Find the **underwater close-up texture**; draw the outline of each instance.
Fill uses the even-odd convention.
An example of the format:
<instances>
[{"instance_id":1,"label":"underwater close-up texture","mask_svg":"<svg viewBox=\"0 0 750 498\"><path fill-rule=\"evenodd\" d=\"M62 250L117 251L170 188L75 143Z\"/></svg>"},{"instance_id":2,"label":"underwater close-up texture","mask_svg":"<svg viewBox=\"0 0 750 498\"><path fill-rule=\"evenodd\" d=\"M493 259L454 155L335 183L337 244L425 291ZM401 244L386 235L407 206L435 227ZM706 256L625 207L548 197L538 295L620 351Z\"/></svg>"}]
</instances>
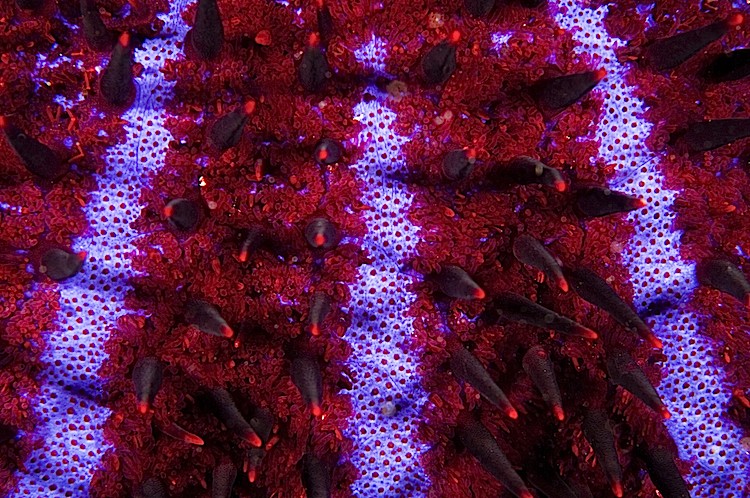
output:
<instances>
[{"instance_id":1,"label":"underwater close-up texture","mask_svg":"<svg viewBox=\"0 0 750 498\"><path fill-rule=\"evenodd\" d=\"M195 498L743 498L750 497L750 0L0 0L0 497Z\"/></svg>"}]
</instances>

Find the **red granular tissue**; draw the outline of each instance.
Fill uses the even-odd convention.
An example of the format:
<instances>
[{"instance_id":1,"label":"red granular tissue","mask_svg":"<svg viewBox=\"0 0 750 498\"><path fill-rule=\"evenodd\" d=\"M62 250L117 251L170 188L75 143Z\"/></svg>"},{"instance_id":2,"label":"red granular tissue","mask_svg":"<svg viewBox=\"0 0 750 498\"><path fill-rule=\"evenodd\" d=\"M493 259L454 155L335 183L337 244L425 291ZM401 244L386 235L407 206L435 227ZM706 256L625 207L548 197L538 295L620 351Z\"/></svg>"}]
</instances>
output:
<instances>
[{"instance_id":1,"label":"red granular tissue","mask_svg":"<svg viewBox=\"0 0 750 498\"><path fill-rule=\"evenodd\" d=\"M12 497L298 497L737 498L750 496L750 226L747 213L750 196L750 10L744 2L529 0L476 0L367 2L279 0L8 0L0 4L0 465L0 495Z\"/></svg>"}]
</instances>

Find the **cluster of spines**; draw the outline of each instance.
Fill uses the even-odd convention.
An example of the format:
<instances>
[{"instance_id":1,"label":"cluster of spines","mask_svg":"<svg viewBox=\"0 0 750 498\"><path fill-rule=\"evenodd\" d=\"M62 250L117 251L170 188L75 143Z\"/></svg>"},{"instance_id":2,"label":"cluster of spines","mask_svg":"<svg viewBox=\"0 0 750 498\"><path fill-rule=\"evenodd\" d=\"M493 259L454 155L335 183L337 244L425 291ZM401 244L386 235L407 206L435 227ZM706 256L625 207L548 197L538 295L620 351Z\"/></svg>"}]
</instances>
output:
<instances>
[{"instance_id":1,"label":"cluster of spines","mask_svg":"<svg viewBox=\"0 0 750 498\"><path fill-rule=\"evenodd\" d=\"M737 29L743 24L744 16L738 12L718 21L695 29L652 41L644 46L641 56L645 64L657 71L665 71L674 69L698 54L713 42L717 41L733 29ZM686 128L679 130L673 134L673 139L692 152L700 152L709 151L732 143L750 136L750 118L723 118L690 123ZM709 82L715 83L740 79L750 74L750 64L746 49L740 49L730 53L716 55L703 69L703 77Z\"/></svg>"},{"instance_id":2,"label":"cluster of spines","mask_svg":"<svg viewBox=\"0 0 750 498\"><path fill-rule=\"evenodd\" d=\"M548 279L557 280L567 292L568 282L580 297L607 312L626 329L637 334L655 348L662 348L661 342L631 307L624 302L601 277L583 267L562 270L551 265L549 258L540 257L535 264L514 246L516 257L542 271ZM665 418L671 417L644 373L627 352L607 347L609 381L627 390ZM646 202L642 199L611 191L605 187L574 186L576 212L584 217L597 217L646 207ZM714 149L750 135L746 118L693 124L680 138L694 151ZM532 90L540 106L554 111L566 107L583 95L605 76L604 72L597 71L556 79L557 88L551 92L545 81ZM621 473L612 434L598 428L607 422L606 412L600 411L592 413L583 424L590 429L584 430L612 485L615 496L623 496ZM655 64L656 59L671 57L675 66L741 22L743 17L735 15L694 36L679 37L679 50L657 50L658 42L651 46L648 59L652 66L662 69L672 66ZM699 268L700 283L712 286L742 300L747 301L747 282L741 271L726 260L707 260ZM485 375L467 375L467 365L475 365L473 371L487 373L478 361L456 360L468 353L459 345L458 354L451 352L451 367L458 378L469 383L489 401L509 413L507 397L491 393L497 386ZM449 265L435 275L439 289L450 298L470 299L484 296L484 291L462 269ZM456 69L454 57L446 41L430 51L423 61L426 82L433 84L443 84ZM647 465L654 483L667 495L683 496L687 488L672 460L671 452L667 459L663 448L659 450L663 465ZM514 303L509 312L499 308L498 313L508 315L523 323L551 327L559 317L536 308L536 304L521 297L504 296L501 301ZM443 174L450 181L463 180L470 175L474 165L465 149L448 152L443 161ZM742 74L743 55L739 52L733 59L738 66L722 67L729 56L720 57L708 70L706 74ZM525 180L523 173L502 178L507 183L537 183L551 185L553 181ZM492 2L467 2L479 17L492 9ZM502 477L498 477L515 496L525 496L524 491ZM534 251L536 247L523 240L519 243L527 251ZM555 389L546 387L545 401ZM565 183L560 181L561 191L565 191ZM692 41L698 37L702 45Z\"/></svg>"},{"instance_id":3,"label":"cluster of spines","mask_svg":"<svg viewBox=\"0 0 750 498\"><path fill-rule=\"evenodd\" d=\"M205 396L215 415L225 428L250 445L240 468L250 483L255 483L262 469L265 454L275 443L271 433L273 419L267 410L261 430L257 426L256 417L247 417L228 391L222 388L210 388ZM290 360L288 374L313 417L320 419L325 411L321 359L301 338L284 350ZM188 56L211 61L221 57L223 41L216 24L221 24L220 14L215 1L202 1L198 5L195 23L188 36ZM235 110L208 122L206 129L206 142L211 152L222 154L240 145L248 123L256 108L256 101L251 99ZM243 333L232 328L216 305L202 298L188 301L183 313L184 321L200 332L233 341L235 349L242 346ZM211 214L199 199L178 197L169 200L161 213L171 227L183 236L194 234ZM324 213L310 216L300 228L300 237L314 253L317 261L322 263L326 252L337 247L341 237L339 229ZM255 225L240 232L236 252L236 260L245 267L261 250L284 255L288 249L268 227ZM333 458L308 452L297 464L301 481L309 496L329 496L332 467L327 462ZM319 36L310 37L310 43L299 65L298 80L304 89L311 92L321 90L328 76L324 52ZM332 299L325 291L317 290L310 293L307 330L312 338L324 333L325 319L332 307ZM312 159L322 167L337 164L346 152L342 143L329 138L322 138L311 153ZM164 431L186 443L203 445L203 438L184 429L173 420ZM221 492L217 491L217 483L224 473L214 473L214 496L222 496L230 494L234 478L222 478ZM321 19L326 20L325 9L321 6Z\"/></svg>"},{"instance_id":4,"label":"cluster of spines","mask_svg":"<svg viewBox=\"0 0 750 498\"><path fill-rule=\"evenodd\" d=\"M661 348L660 342L630 306L626 304L604 280L592 271L583 267L571 269L562 266L544 247L538 240L524 234L522 242L514 244L514 255L522 262L549 274L551 283L564 288L562 292L568 292L568 286L581 297L608 313L625 329L639 336L655 348ZM501 321L518 323L578 336L588 340L599 339L597 333L522 296L508 292L502 292L493 296L489 307ZM460 423L457 434L460 441L503 485L517 496L531 496L499 447L479 421L468 415L466 421ZM512 419L519 418L519 413L480 361L454 338L449 337L450 369L457 379L470 385L488 401ZM664 418L669 418L669 413L645 374L629 354L607 340L605 344L609 380L612 385L622 387ZM588 412L583 421L584 434L594 450L611 484L613 493L619 497L623 497L622 472L617 456L613 435L607 427L607 415L601 408ZM522 363L525 372L559 422L566 420L562 398L549 352L541 344L529 348L524 355ZM484 299L485 293L467 273L455 266L447 266L435 276L440 292L454 299ZM652 481L657 482L684 482L678 473L666 475L654 475ZM652 472L667 472L663 466Z\"/></svg>"},{"instance_id":5,"label":"cluster of spines","mask_svg":"<svg viewBox=\"0 0 750 498\"><path fill-rule=\"evenodd\" d=\"M583 214L589 216L600 216L609 214L643 207L642 201L638 199L619 199L611 202L617 207L613 208L607 202L599 199L606 199L610 194L608 190L596 187L592 189L587 189L575 199L578 207ZM561 290L567 291L567 282L570 281L574 289L580 294L586 293L587 286L592 285L591 280L586 281L585 277L575 276L575 274L570 274L567 279L559 273L560 268L558 264L557 272L544 253L536 254L538 248L531 246L520 246L517 256L524 264L536 267L546 275L548 279L552 280L554 278ZM454 37L456 38L439 45L440 49L432 49L437 53L432 53L430 57L426 57L423 61L423 68L425 72L425 78L428 83L444 83L453 71L455 71L455 47L451 51L452 44L458 41L458 37ZM730 268L725 265L721 268L707 264L707 270L703 272L702 282L728 293L743 300L747 300L747 282L742 283L742 278L733 273ZM746 123L720 123L713 122L716 124L708 126L703 124L703 128L696 126L694 130L690 129L686 135L688 143L697 143L697 140L690 140L691 134L703 137L708 136L710 139L708 145L705 140L698 150L702 150L722 145L729 142L722 139L714 139L709 137L721 135L727 136L726 130L730 128L729 139L734 140L746 135ZM323 48L317 48L309 57L305 64L300 66L300 81L307 91L319 91L321 87L325 82L325 78L329 78L330 76L327 71L322 71L320 59L323 52ZM645 333L642 327L641 323L637 323L640 319L632 311L628 312L622 306L623 303L611 299L607 301L607 296L596 294L588 300L608 311L623 325L636 331ZM331 224L324 219L313 219L305 230L305 236L311 246L318 248L324 247L328 240L333 240L337 237L330 235L330 227L327 227L326 223ZM474 281L459 280L465 285L457 290L451 288L450 282L455 281L455 274L449 279L444 275L448 283L444 285L450 290L446 294L458 298L467 298L464 296L481 299L485 297L484 292ZM121 99L124 92L120 91L123 87L118 90L118 85L128 79L124 77L120 78L115 77L113 85L108 84L107 87L116 89L111 91L107 90L102 90L102 94L111 104L120 104L126 101ZM196 221L186 223L173 211L169 211L165 209L164 213L176 227L187 230L192 229L195 225ZM473 162L473 158L470 158L468 154L463 154L466 156L465 165L457 169L450 170L450 176L446 167L446 177L452 180L462 178L466 176L463 172L466 170L468 164ZM127 65L122 63L123 59L122 55L118 55L116 59L113 54L113 58L119 66L113 67L113 74L124 74L128 72L122 69ZM322 157L320 153L316 151L316 161L327 164L329 148L324 147L321 151L323 152ZM313 301L321 310L328 308L327 299L320 298ZM313 318L313 314L311 310L310 317L310 328L318 327L323 318ZM123 48L127 48L128 44L127 39L123 44L122 37L120 41L115 47L115 51L124 52ZM540 97L539 102L554 109L555 105L548 102L549 98ZM327 9L320 8L320 15L324 20L330 18L330 13L326 15ZM240 258L243 252L246 254L252 244L245 244L249 238L243 244L243 248L240 252ZM559 183L559 181L553 180L551 185L543 180L538 182L552 186L563 185L564 191L564 183ZM602 77L595 74L590 74L586 76L587 80L595 80ZM658 346L656 340L651 336L646 335L645 338L652 342L653 345ZM572 282L576 280L582 282L577 290ZM244 112L240 119L240 121L250 114L249 112ZM721 73L727 73L728 71L715 70L712 74ZM532 311L531 318L532 322L538 314L538 310L536 316ZM317 42L311 44L311 48L317 47ZM607 205L604 208L600 207L603 202ZM111 99L106 97L105 94L111 94ZM576 99L582 95L588 90L584 90ZM317 316L325 316L324 311ZM544 315L544 319L548 319L550 315ZM522 177L524 170L517 176ZM522 259L523 255L527 255L526 260ZM557 318L553 314L553 323ZM529 318L524 316L523 320L529 320ZM520 180L517 180L518 183L524 183ZM516 252L516 247L514 244L514 252ZM736 129L740 130L736 132L732 131ZM241 134L242 126L239 127ZM325 306L319 303L326 303ZM193 219L189 215L188 219ZM532 377L531 372L528 376ZM181 198L177 201L183 201ZM614 377L611 371L610 375ZM728 22L721 25L728 24ZM454 274L458 272L453 271Z\"/></svg>"}]
</instances>

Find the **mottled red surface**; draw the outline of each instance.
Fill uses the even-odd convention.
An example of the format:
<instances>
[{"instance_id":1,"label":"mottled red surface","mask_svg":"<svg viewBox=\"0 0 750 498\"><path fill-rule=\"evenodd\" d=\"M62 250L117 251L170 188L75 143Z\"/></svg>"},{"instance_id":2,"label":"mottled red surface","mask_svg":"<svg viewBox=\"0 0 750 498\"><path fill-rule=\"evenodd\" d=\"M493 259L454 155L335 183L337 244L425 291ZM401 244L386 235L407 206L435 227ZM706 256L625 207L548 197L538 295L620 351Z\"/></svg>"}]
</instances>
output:
<instances>
[{"instance_id":1,"label":"mottled red surface","mask_svg":"<svg viewBox=\"0 0 750 498\"><path fill-rule=\"evenodd\" d=\"M342 433L351 414L346 392L348 345L340 339L350 320L336 306L321 337L311 338L305 329L310 292L322 289L339 307L349 302L348 284L367 257L356 243L363 234L361 187L350 169L315 165L312 152L321 136L347 141L359 131L350 110L361 99L365 75L356 69L353 52L376 32L390 44L386 71L403 76L409 94L388 104L399 114L398 132L408 135L421 126L405 149L407 162L430 186L414 186L417 200L409 218L424 229L412 270L427 274L448 263L463 266L490 295L511 288L627 346L655 384L669 360L624 333L609 316L570 293L562 295L511 256L512 238L524 232L539 238L567 265L581 264L615 277L612 286L627 300L633 293L619 257L633 230L619 215L583 223L571 209L571 194L535 186L467 193L489 171L491 163L530 153L564 172L570 182L605 184L612 166L589 161L600 145L586 137L602 109L593 95L556 115L542 114L525 91L539 77L596 68L573 54L573 41L543 10L510 5L489 22L463 18L458 0L425 7L398 0L381 9L366 2L330 5L337 29L327 51L334 77L323 95L305 95L297 81L296 66L316 17L314 4L298 2L304 24L289 9L263 0L220 1L227 45L219 62L206 63L190 58L169 64L164 73L177 83L167 126L174 138L165 165L142 194L143 214L132 229L143 234L133 265L146 276L136 279L128 304L149 317L128 316L106 347L111 359L101 373L107 380L105 402L113 412L104 434L114 446L93 481L92 495L110 498L130 496L135 485L153 474L163 477L173 496L208 496L210 470L225 457L240 467L248 447L220 425L200 399L204 389L222 385L232 393L242 410L253 404L268 408L276 417L275 436L254 485L239 477L235 490L238 496L301 496L298 462L305 451L344 457L353 449ZM627 496L655 496L631 450L641 442L671 444L658 415L620 390L608 397L601 343L555 336L531 327L491 325L481 315L487 303L447 301L421 282L416 287L414 348L422 348L423 387L431 394L420 435L432 446L423 459L435 497L504 496L501 486L454 442L455 420L467 412L478 413L515 465L526 469L545 460L573 482L586 482L596 497L610 489L580 431L580 421L588 406L606 406L615 422ZM3 140L0 149L3 158L0 201L24 210L3 213L0 246L3 250L0 294L10 305L0 311L0 385L0 424L28 433L17 442L0 437L0 494L12 488L13 474L34 442L30 400L35 394L43 330L54 330L55 286L43 279L35 285L25 268L50 244L65 246L88 229L80 209L93 187L89 174L101 170L104 151L118 141L118 116L114 111L103 121L89 114L88 98L95 93L95 74L68 65L35 71L36 53L51 53L55 38L68 54L83 50L87 69L100 61L58 20L19 15L12 5L0 5L0 112L69 158L78 151L62 144L70 136L86 154L81 167L53 186L32 179ZM734 246L749 254L747 139L709 153L688 154L668 143L670 134L697 119L748 116L750 80L707 86L695 75L709 57L702 54L669 74L633 70L633 83L653 93L648 119L656 125L650 141L656 150L670 150L664 169L670 186L683 191L675 205L686 260L722 254L744 267ZM746 429L750 423L747 311L742 304L714 290L699 289L691 306L715 311L703 330L718 342L737 401L727 412ZM510 422L467 387L465 391L446 369L446 339L434 332L443 321L490 369L522 416ZM679 4L677 20L657 18L658 26L645 32L631 29L632 4L621 1L608 18L611 33L633 41L625 58L646 40L707 23L732 11L725 1L716 11L679 1L658 5L666 13ZM524 352L533 344L545 344L556 362L568 419L558 425L519 365ZM324 420L313 419L289 376L289 357L300 348L324 358ZM416 75L422 53L457 28L461 33L457 72L443 89L424 88ZM240 144L222 155L205 141L206 126L250 97L258 102ZM137 358L155 355L165 364L165 381L152 414L137 413L130 375ZM216 305L241 339L239 345L189 329L182 317L187 300L200 297ZM478 150L478 165L471 178L458 185L443 185L438 167L444 151L465 146ZM205 214L194 234L170 229L161 212L166 202L180 196L197 201ZM301 235L305 224L315 216L326 216L348 239L327 253L309 249ZM148 36L158 32L150 5L137 3L130 16L104 19L109 27ZM264 226L283 251L259 250L244 264L237 260L243 229ZM530 40L507 47L498 59L489 36L524 25ZM343 464L334 470L334 497L348 496L358 470ZM165 436L162 429L174 422L207 440L205 447L192 446ZM71 116L58 110L52 96L74 97L81 91L85 97ZM61 12L72 17L77 1L58 1ZM124 2L99 2L103 12L119 12ZM270 31L271 43L262 47L253 41L259 32ZM344 163L352 163L362 154L349 145ZM725 40L732 47L748 41L736 32ZM50 81L34 94L32 76ZM191 23L193 7L183 15ZM706 53L721 51L717 42Z\"/></svg>"}]
</instances>

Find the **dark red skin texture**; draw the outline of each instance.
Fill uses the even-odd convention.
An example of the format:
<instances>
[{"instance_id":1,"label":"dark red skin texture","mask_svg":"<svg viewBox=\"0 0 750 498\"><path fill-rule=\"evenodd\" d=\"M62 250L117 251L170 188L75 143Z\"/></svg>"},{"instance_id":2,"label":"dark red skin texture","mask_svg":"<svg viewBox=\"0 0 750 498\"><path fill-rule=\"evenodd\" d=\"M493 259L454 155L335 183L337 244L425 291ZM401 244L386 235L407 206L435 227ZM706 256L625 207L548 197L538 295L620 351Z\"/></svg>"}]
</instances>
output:
<instances>
[{"instance_id":1,"label":"dark red skin texture","mask_svg":"<svg viewBox=\"0 0 750 498\"><path fill-rule=\"evenodd\" d=\"M348 455L352 443L339 435L350 417L349 403L340 386L349 347L339 338L350 319L334 308L321 338L307 339L304 327L309 305L308 284L339 302L348 302L348 287L364 259L355 243L342 244L321 256L309 250L301 234L307 220L323 215L354 240L365 232L362 220L342 206L360 206L361 193L353 174L345 168L328 170L328 183L311 159L316 142L323 136L345 142L359 131L350 110L361 99L362 85L330 84L325 93L331 102L318 113L312 107L322 97L303 94L292 53L305 49L309 33L292 22L291 13L262 0L220 1L227 44L210 77L200 82L190 76L207 64L191 59L170 63L164 72L177 83L167 125L177 141L143 199L145 209L134 229L147 234L141 246L163 245L165 255L147 251L133 263L150 277L136 282L130 306L147 310L154 319L123 318L107 347L112 359L103 371L109 393L133 391L130 373L138 357L156 355L171 367L155 404L154 426L175 421L211 442L200 450L158 435L127 396L108 401L113 413L105 434L116 447L93 480L93 496L125 497L151 473L170 476L173 495L209 496L199 483L227 455L240 464L242 452L233 436L194 401L201 387L223 385L273 412L280 426L279 440L263 459L255 486L238 477L237 496L252 496L252 488L296 496L303 492L297 464L305 453ZM511 288L595 330L618 329L612 318L570 294L562 294L512 257L512 237L522 231L532 234L565 263L579 263L614 276L613 288L628 301L632 295L629 276L611 242L626 244L632 230L618 216L582 223L573 212L569 194L534 185L458 196L442 187L440 164L446 150L470 145L478 149L477 166L468 181L481 176L491 160L503 162L532 151L576 181L603 184L612 172L610 165L580 160L597 155L598 143L565 138L585 136L601 108L592 94L559 113L552 127L530 99L515 99L555 53L558 67L566 74L594 69L593 62L574 58L571 36L559 33L546 10L534 10L534 43L520 41L500 60L490 48L490 34L514 29L528 21L530 10L517 5L502 5L503 15L486 22L463 22L459 0L413 12L413 2L398 0L373 13L361 5L329 5L335 27L326 52L331 70L344 81L360 78L352 50L376 31L399 50L390 51L386 69L408 83L410 95L388 104L399 113L397 131L409 134L417 122L422 129L406 147L406 162L427 179L409 216L417 225L437 227L436 234L420 243L413 269L427 275L446 262L464 267L490 295ZM485 426L498 428L509 421L470 389L465 389L442 368L448 358L445 340L432 332L443 320L486 366L520 412L524 423L509 424L510 432L492 431L511 462L521 467L545 458L565 469L568 482L587 482L595 497L610 489L603 475L573 452L590 453L579 428L582 413L568 413L551 449L539 447L548 437L552 419L520 364L524 351L534 344L545 344L556 362L564 406L573 395L587 401L607 400L617 440L624 444L631 437L672 447L657 415L621 395L607 399L602 347L582 339L559 339L532 327L495 325L478 318L486 303L437 300L429 285L417 284L415 347L422 349L423 385L430 394L420 435L432 448L422 459L432 483L431 496L503 495L504 491L453 439L458 414L477 409ZM35 137L43 127L45 140L69 158L78 152L61 144L70 136L85 148L79 175L69 175L53 186L35 181L1 140L4 203L28 206L27 212L7 217L0 238L2 249L27 251L0 270L15 286L1 290L13 305L0 315L1 345L11 358L0 370L15 388L0 395L0 423L33 432L33 413L19 392L35 393L43 346L38 327L53 330L57 290L46 283L27 296L34 280L24 269L38 248L50 243L67 247L88 228L80 206L94 186L90 173L102 170L105 150L123 138L116 111L99 120L91 110L96 99L86 99L75 107L76 125L67 117L50 121L45 110L57 93L72 99L86 87L83 72L67 64L35 74L60 86L55 90L42 86L33 99L35 54L51 51L46 31L67 30L58 18L46 25L23 17L13 32L0 38L0 52L10 55L0 98L21 127ZM669 188L685 189L675 203L685 259L734 254L736 244L750 254L748 205L750 182L735 158L747 163L747 139L706 154L668 153L665 168ZM637 69L631 81L655 98L647 117L655 126L650 140L655 150L672 151L669 134L695 120L732 117L735 105L750 108L748 79L709 86L698 80L697 68L721 46L717 44L668 75ZM729 383L744 394L750 386L746 313L741 304L714 290L701 287L691 305L695 310L718 309L703 331L723 344ZM611 32L638 46L671 30L700 26L729 14L727 1L709 14L677 0L658 3L660 12L679 12L646 32L628 0L613 7L607 20ZM216 117L243 103L237 95L265 97L248 121L245 140L220 157L211 151L204 175L208 187L196 188L195 160L209 151L204 129L194 123L200 111ZM327 419L315 423L288 375L287 349L299 338L328 361L322 368ZM425 50L443 41L455 29L461 30L457 70L443 87L438 104L403 68L417 68ZM180 315L186 301L197 297L216 303L243 341L237 350L231 341L190 331ZM189 237L169 231L159 213L168 199L195 196L214 204L209 218ZM294 266L263 250L239 265L236 233L257 224L267 227L298 260ZM147 2L129 16L107 23L115 30L147 36L160 28L154 16L167 2ZM19 443L0 442L0 495L12 487L13 469L22 463L33 441L22 437ZM638 478L642 464L626 452L620 454L628 496L649 496L654 487ZM658 384L661 355L623 334L622 340L653 382ZM345 497L357 471L346 464L333 470L334 496ZM482 117L487 101L503 102L502 126L488 133ZM728 414L745 427L750 426L750 413L738 395ZM241 41L268 28L274 43L262 48ZM469 118L439 123L428 117L448 110L465 112ZM314 27L318 11L313 2L304 2L300 16ZM446 20L442 27L424 27L428 12L441 12ZM64 54L86 47L84 38L70 35ZM78 2L59 2L62 14L72 19ZM98 2L109 13L121 10L125 0ZM0 5L0 18L16 19L13 5ZM734 31L726 39L733 47L749 41ZM30 38L37 44L23 53L13 49ZM88 52L86 67L96 66L102 55ZM264 161L264 173L257 178L253 160ZM282 307L271 295L300 304ZM267 149L257 146L260 139L273 142ZM353 161L362 152L346 148ZM253 197L232 193L256 189ZM184 16L192 21L194 6ZM109 137L96 137L102 127Z\"/></svg>"}]
</instances>

